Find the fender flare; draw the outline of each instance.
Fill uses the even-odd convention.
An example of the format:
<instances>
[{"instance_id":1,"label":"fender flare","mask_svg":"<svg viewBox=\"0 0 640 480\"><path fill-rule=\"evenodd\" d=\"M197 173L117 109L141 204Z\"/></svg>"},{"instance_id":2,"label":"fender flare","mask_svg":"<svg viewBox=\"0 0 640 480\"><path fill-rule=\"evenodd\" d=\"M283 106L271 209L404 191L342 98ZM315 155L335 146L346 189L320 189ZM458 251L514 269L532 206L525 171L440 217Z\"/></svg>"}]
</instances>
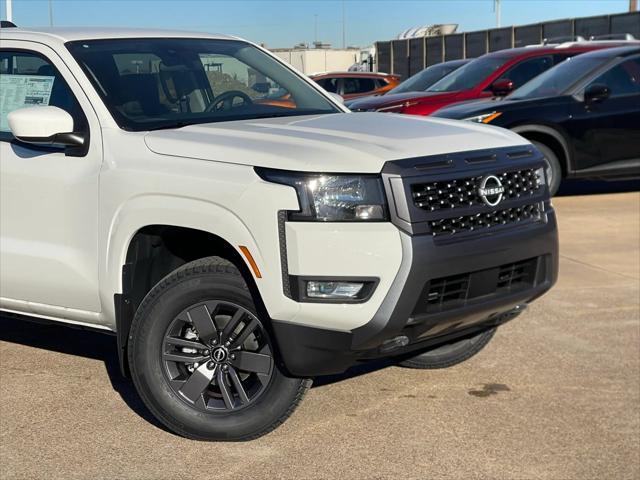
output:
<instances>
[{"instance_id":1,"label":"fender flare","mask_svg":"<svg viewBox=\"0 0 640 480\"><path fill-rule=\"evenodd\" d=\"M112 219L108 232L101 269L101 277L103 284L101 290L103 313L116 333L121 370L126 375L126 362L124 357L129 331L135 312L132 303L127 296L124 288L130 273L126 265L127 254L134 237L141 229L153 225L163 225L189 228L217 235L236 249L245 262L247 261L237 248L241 245L248 247L259 263L264 263L263 257L253 236L245 224L231 211L214 203L192 198L150 194L135 197L122 204Z\"/></svg>"}]
</instances>

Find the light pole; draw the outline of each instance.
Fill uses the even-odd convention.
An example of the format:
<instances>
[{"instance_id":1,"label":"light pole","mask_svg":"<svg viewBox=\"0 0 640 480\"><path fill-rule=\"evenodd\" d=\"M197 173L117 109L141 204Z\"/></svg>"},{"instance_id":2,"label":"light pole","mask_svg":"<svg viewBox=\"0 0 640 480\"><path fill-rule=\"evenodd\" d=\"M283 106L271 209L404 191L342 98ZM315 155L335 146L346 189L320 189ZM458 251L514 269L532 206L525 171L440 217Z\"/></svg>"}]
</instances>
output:
<instances>
[{"instance_id":1,"label":"light pole","mask_svg":"<svg viewBox=\"0 0 640 480\"><path fill-rule=\"evenodd\" d=\"M318 15L316 14L314 14L314 44L318 42Z\"/></svg>"},{"instance_id":2,"label":"light pole","mask_svg":"<svg viewBox=\"0 0 640 480\"><path fill-rule=\"evenodd\" d=\"M48 2L49 6L49 22L51 27L53 27L53 0L49 0Z\"/></svg>"},{"instance_id":3,"label":"light pole","mask_svg":"<svg viewBox=\"0 0 640 480\"><path fill-rule=\"evenodd\" d=\"M343 0L342 3L342 48L345 49L346 47L346 26L345 5L345 0Z\"/></svg>"},{"instance_id":4,"label":"light pole","mask_svg":"<svg viewBox=\"0 0 640 480\"><path fill-rule=\"evenodd\" d=\"M494 8L496 12L496 18L497 28L501 28L501 3L500 5L501 0L494 0Z\"/></svg>"},{"instance_id":5,"label":"light pole","mask_svg":"<svg viewBox=\"0 0 640 480\"><path fill-rule=\"evenodd\" d=\"M12 20L13 22L12 13L12 0L6 0L6 20L11 22Z\"/></svg>"}]
</instances>

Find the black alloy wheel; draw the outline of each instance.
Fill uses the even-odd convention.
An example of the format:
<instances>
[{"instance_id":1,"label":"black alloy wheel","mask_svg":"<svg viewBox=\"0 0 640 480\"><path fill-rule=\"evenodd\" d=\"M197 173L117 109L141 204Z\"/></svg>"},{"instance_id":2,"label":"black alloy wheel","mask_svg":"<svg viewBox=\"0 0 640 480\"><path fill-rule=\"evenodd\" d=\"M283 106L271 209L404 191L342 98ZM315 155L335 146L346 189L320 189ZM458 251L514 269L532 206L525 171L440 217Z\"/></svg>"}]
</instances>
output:
<instances>
[{"instance_id":1,"label":"black alloy wheel","mask_svg":"<svg viewBox=\"0 0 640 480\"><path fill-rule=\"evenodd\" d=\"M272 351L263 327L257 317L245 308L229 302L212 300L191 306L176 316L167 329L162 352L165 374L172 389L183 399L200 410L208 412L236 410L245 408L259 398L270 381L274 366Z\"/></svg>"}]
</instances>

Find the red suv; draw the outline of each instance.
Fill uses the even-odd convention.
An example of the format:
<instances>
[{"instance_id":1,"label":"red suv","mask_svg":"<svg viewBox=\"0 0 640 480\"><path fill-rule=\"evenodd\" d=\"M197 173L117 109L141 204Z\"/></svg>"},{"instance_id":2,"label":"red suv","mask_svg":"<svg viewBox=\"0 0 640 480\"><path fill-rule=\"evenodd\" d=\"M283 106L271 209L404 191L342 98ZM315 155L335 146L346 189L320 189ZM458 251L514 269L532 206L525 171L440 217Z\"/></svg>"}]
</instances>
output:
<instances>
[{"instance_id":1,"label":"red suv","mask_svg":"<svg viewBox=\"0 0 640 480\"><path fill-rule=\"evenodd\" d=\"M401 94L389 94L379 97L368 98L354 101L348 107L353 111L375 111L422 115L429 115L443 107L463 101L493 97L504 96L545 71L569 57L593 50L610 47L627 45L628 42L603 41L599 42L573 42L556 45L525 47L499 51L486 54L468 63L445 77L422 92L409 92Z\"/></svg>"}]
</instances>

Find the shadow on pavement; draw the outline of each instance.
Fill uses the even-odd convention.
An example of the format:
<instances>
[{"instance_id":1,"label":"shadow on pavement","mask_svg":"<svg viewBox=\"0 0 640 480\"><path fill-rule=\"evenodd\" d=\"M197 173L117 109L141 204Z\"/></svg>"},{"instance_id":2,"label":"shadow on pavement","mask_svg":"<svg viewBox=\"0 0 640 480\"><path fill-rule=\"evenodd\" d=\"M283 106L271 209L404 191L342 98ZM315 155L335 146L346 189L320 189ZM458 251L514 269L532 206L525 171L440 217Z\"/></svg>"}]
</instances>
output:
<instances>
[{"instance_id":1,"label":"shadow on pavement","mask_svg":"<svg viewBox=\"0 0 640 480\"><path fill-rule=\"evenodd\" d=\"M166 430L153 416L139 398L132 382L121 375L117 353L116 336L97 330L77 328L66 324L57 324L33 317L8 314L0 314L0 341L8 342L70 355L79 356L103 361L110 381L114 389L131 409L146 420L158 427ZM356 366L342 374L315 378L314 387L324 386L346 380L391 366L394 363L387 361L374 361L369 363Z\"/></svg>"},{"instance_id":2,"label":"shadow on pavement","mask_svg":"<svg viewBox=\"0 0 640 480\"><path fill-rule=\"evenodd\" d=\"M388 360L375 360L352 367L342 374L316 377L313 382L312 388L321 387L340 382L387 368L396 365L398 361Z\"/></svg>"},{"instance_id":3,"label":"shadow on pavement","mask_svg":"<svg viewBox=\"0 0 640 480\"><path fill-rule=\"evenodd\" d=\"M168 431L164 426L160 424L148 410L139 397L131 381L122 376L120 370L117 349L116 337L96 330L74 328L64 324L56 324L31 317L0 314L0 340L36 348L103 361L113 389L118 393L129 408L150 423L164 431Z\"/></svg>"},{"instance_id":4,"label":"shadow on pavement","mask_svg":"<svg viewBox=\"0 0 640 480\"><path fill-rule=\"evenodd\" d=\"M557 195L557 197L599 194L622 193L640 191L640 180L617 181L579 180L565 180L562 183Z\"/></svg>"}]
</instances>

